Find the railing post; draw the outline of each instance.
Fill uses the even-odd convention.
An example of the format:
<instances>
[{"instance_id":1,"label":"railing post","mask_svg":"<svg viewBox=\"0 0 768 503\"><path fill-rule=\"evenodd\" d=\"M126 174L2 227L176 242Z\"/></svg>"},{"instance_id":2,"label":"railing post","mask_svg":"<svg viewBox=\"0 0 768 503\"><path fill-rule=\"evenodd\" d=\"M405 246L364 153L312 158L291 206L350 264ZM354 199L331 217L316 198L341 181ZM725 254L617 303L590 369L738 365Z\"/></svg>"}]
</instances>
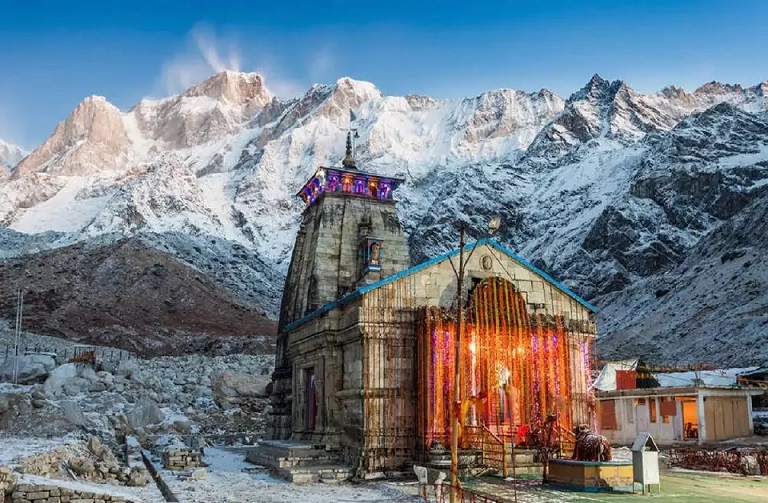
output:
<instances>
[{"instance_id":1,"label":"railing post","mask_svg":"<svg viewBox=\"0 0 768 503\"><path fill-rule=\"evenodd\" d=\"M502 439L501 443L502 447L502 456L503 460L502 465L502 469L503 477L506 479L508 475L507 465L506 448L506 442Z\"/></svg>"}]
</instances>

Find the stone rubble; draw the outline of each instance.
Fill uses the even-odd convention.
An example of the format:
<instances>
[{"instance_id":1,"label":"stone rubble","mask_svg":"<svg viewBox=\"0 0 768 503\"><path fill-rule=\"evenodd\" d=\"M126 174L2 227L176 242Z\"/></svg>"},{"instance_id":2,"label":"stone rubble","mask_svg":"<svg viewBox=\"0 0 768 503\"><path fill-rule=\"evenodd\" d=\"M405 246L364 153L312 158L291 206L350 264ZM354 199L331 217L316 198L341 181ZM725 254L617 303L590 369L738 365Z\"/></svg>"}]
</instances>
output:
<instances>
[{"instance_id":1,"label":"stone rubble","mask_svg":"<svg viewBox=\"0 0 768 503\"><path fill-rule=\"evenodd\" d=\"M15 486L16 480L10 467L0 466L0 500L4 501L6 494L11 494Z\"/></svg>"},{"instance_id":2,"label":"stone rubble","mask_svg":"<svg viewBox=\"0 0 768 503\"><path fill-rule=\"evenodd\" d=\"M142 437L170 433L187 434L196 433L220 435L243 433L256 437L265 431L269 402L267 389L275 358L271 355L232 355L224 357L213 357L198 355L123 360L119 362L98 361L95 368L86 363L65 363L49 370L36 384L22 385L0 384L0 424L9 434L28 436L57 436L79 431L97 435L115 447L124 434Z\"/></svg>"},{"instance_id":3,"label":"stone rubble","mask_svg":"<svg viewBox=\"0 0 768 503\"><path fill-rule=\"evenodd\" d=\"M144 486L149 482L150 478L144 466L125 466L119 462L112 450L95 437L91 437L87 444L80 443L72 444L44 453L39 454L20 460L19 473L42 476L48 478L59 478L64 479L71 478L73 474L77 479L109 484L131 486Z\"/></svg>"}]
</instances>

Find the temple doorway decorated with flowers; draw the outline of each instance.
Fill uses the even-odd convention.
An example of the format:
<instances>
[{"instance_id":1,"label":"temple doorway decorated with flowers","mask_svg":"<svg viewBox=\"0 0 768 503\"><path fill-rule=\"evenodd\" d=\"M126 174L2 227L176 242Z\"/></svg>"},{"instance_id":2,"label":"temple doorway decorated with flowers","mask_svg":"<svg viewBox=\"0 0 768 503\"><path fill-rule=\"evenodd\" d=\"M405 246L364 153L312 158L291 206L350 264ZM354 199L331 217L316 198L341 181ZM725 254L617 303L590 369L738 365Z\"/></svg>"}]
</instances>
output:
<instances>
[{"instance_id":1,"label":"temple doorway decorated with flowers","mask_svg":"<svg viewBox=\"0 0 768 503\"><path fill-rule=\"evenodd\" d=\"M422 450L450 444L452 414L459 414L460 441L463 447L473 447L474 431L483 428L502 438L524 445L529 441L529 432L547 418L554 416L559 431L565 434L575 425L590 420L591 403L588 398L589 338L568 328L565 317L531 313L524 294L510 281L497 277L488 277L477 283L471 292L465 315L460 346L460 385L461 406L453 405L456 332L456 310L435 306L424 307L420 312L417 337L418 357L419 414L418 423Z\"/></svg>"}]
</instances>

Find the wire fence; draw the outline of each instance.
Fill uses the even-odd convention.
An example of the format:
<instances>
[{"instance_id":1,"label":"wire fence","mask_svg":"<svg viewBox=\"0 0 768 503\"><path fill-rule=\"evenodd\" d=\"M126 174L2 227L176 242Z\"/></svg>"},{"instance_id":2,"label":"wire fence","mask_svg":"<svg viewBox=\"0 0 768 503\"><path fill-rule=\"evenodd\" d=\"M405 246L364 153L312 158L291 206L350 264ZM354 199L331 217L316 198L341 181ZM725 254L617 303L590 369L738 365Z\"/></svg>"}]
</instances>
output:
<instances>
[{"instance_id":1,"label":"wire fence","mask_svg":"<svg viewBox=\"0 0 768 503\"><path fill-rule=\"evenodd\" d=\"M768 448L746 448L714 449L694 447L676 447L669 450L670 462L673 466L696 470L721 471L746 475L751 475L757 473L749 473L750 465L754 465L754 470L762 475L768 475Z\"/></svg>"},{"instance_id":2,"label":"wire fence","mask_svg":"<svg viewBox=\"0 0 768 503\"><path fill-rule=\"evenodd\" d=\"M4 355L5 360L12 356L29 355L45 355L50 356L60 363L66 362L73 358L76 358L88 352L93 352L97 361L106 361L117 362L124 360L137 359L136 355L128 351L110 348L100 348L89 346L76 346L69 348L58 348L41 345L20 345L15 348L14 345L5 345L5 347L0 346L0 355Z\"/></svg>"}]
</instances>

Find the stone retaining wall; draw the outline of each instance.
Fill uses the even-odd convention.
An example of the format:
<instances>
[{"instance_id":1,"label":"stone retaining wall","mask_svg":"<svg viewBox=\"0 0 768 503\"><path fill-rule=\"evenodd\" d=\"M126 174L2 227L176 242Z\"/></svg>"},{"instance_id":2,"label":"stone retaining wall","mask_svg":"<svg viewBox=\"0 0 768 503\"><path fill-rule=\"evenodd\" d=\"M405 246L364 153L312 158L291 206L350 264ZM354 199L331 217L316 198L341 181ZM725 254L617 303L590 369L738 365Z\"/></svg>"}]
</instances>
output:
<instances>
[{"instance_id":1,"label":"stone retaining wall","mask_svg":"<svg viewBox=\"0 0 768 503\"><path fill-rule=\"evenodd\" d=\"M120 496L107 495L64 488L53 485L19 484L14 489L9 500L6 494L6 501L10 501L13 503L102 503L111 502L130 503L133 501Z\"/></svg>"},{"instance_id":2,"label":"stone retaining wall","mask_svg":"<svg viewBox=\"0 0 768 503\"><path fill-rule=\"evenodd\" d=\"M134 503L134 500L125 497L63 487L55 484L55 479L45 484L31 483L23 481L17 483L18 479L10 467L0 466L0 503L124 503Z\"/></svg>"}]
</instances>

